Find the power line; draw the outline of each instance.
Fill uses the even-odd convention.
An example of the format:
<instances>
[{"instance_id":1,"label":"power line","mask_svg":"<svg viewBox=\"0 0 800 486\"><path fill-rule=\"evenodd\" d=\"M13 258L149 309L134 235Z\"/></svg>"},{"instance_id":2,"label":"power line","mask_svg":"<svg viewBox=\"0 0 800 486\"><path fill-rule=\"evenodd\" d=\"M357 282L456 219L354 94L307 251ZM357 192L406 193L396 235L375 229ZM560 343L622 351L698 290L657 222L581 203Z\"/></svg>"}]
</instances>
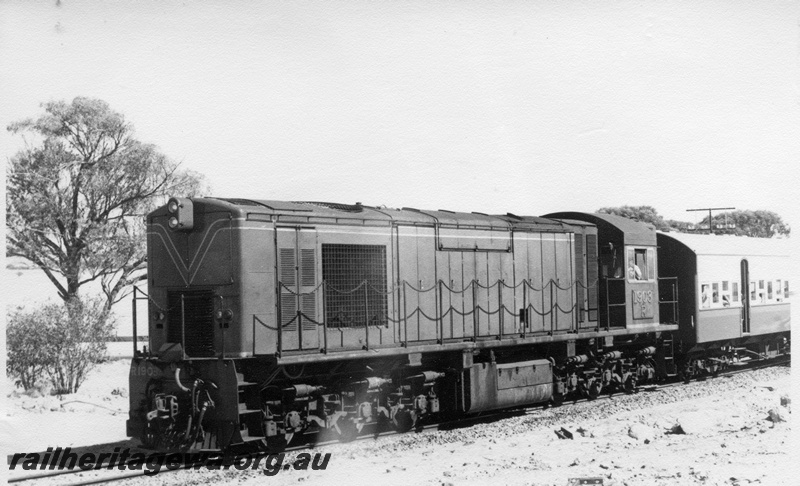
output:
<instances>
[{"instance_id":1,"label":"power line","mask_svg":"<svg viewBox=\"0 0 800 486\"><path fill-rule=\"evenodd\" d=\"M709 234L713 234L712 211L729 210L734 210L737 208L729 207L723 208L705 208L687 209L686 212L699 211L708 211L708 216Z\"/></svg>"}]
</instances>

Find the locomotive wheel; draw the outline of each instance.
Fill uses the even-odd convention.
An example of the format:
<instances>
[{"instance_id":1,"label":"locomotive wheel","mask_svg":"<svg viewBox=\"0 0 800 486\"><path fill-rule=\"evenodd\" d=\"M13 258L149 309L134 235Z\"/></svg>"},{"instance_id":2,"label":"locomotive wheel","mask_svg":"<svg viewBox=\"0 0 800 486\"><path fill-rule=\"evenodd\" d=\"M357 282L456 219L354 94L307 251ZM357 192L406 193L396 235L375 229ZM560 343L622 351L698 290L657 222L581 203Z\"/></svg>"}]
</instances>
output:
<instances>
[{"instance_id":1,"label":"locomotive wheel","mask_svg":"<svg viewBox=\"0 0 800 486\"><path fill-rule=\"evenodd\" d=\"M335 425L334 428L337 438L341 442L349 442L354 440L357 438L359 431L354 421L348 418L344 417L338 420Z\"/></svg>"},{"instance_id":2,"label":"locomotive wheel","mask_svg":"<svg viewBox=\"0 0 800 486\"><path fill-rule=\"evenodd\" d=\"M266 439L266 447L269 453L278 453L284 451L288 444L286 438L285 434L279 434L274 436L268 437Z\"/></svg>"},{"instance_id":3,"label":"locomotive wheel","mask_svg":"<svg viewBox=\"0 0 800 486\"><path fill-rule=\"evenodd\" d=\"M684 368L681 374L682 375L683 383L686 384L690 383L691 380L694 373L693 366L689 363L687 363L687 364Z\"/></svg>"},{"instance_id":4,"label":"locomotive wheel","mask_svg":"<svg viewBox=\"0 0 800 486\"><path fill-rule=\"evenodd\" d=\"M588 388L588 392L589 398L594 399L596 399L600 394L602 390L602 385L597 379L590 384Z\"/></svg>"},{"instance_id":5,"label":"locomotive wheel","mask_svg":"<svg viewBox=\"0 0 800 486\"><path fill-rule=\"evenodd\" d=\"M623 386L626 393L631 394L635 393L637 384L636 382L636 378L634 374L630 374L625 381Z\"/></svg>"},{"instance_id":6,"label":"locomotive wheel","mask_svg":"<svg viewBox=\"0 0 800 486\"><path fill-rule=\"evenodd\" d=\"M406 409L398 409L392 418L392 422L396 431L404 433L410 430L414 427L415 418L413 413Z\"/></svg>"}]
</instances>

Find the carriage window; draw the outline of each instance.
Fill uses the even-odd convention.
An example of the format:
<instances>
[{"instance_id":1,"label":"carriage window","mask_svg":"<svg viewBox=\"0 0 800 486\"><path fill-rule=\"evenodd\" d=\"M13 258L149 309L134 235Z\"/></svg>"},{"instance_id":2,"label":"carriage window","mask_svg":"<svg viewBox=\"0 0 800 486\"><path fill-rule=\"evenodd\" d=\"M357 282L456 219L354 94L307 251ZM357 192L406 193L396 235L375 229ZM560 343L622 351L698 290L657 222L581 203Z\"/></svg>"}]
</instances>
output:
<instances>
[{"instance_id":1,"label":"carriage window","mask_svg":"<svg viewBox=\"0 0 800 486\"><path fill-rule=\"evenodd\" d=\"M705 283L701 285L701 308L709 308L711 303L710 288L709 284Z\"/></svg>"},{"instance_id":2,"label":"carriage window","mask_svg":"<svg viewBox=\"0 0 800 486\"><path fill-rule=\"evenodd\" d=\"M767 300L770 300L770 302L773 298L773 283L772 281L768 281L767 284Z\"/></svg>"},{"instance_id":3,"label":"carriage window","mask_svg":"<svg viewBox=\"0 0 800 486\"><path fill-rule=\"evenodd\" d=\"M756 301L757 297L757 292L755 282L750 282L750 299L752 302Z\"/></svg>"},{"instance_id":4,"label":"carriage window","mask_svg":"<svg viewBox=\"0 0 800 486\"><path fill-rule=\"evenodd\" d=\"M789 284L788 280L786 281L784 281L784 298L787 299L789 298Z\"/></svg>"},{"instance_id":5,"label":"carriage window","mask_svg":"<svg viewBox=\"0 0 800 486\"><path fill-rule=\"evenodd\" d=\"M649 273L650 268L648 265L648 249L628 249L628 266L627 270L628 276L628 280L648 280L652 277ZM652 257L652 251L650 256Z\"/></svg>"},{"instance_id":6,"label":"carriage window","mask_svg":"<svg viewBox=\"0 0 800 486\"><path fill-rule=\"evenodd\" d=\"M737 303L739 302L739 293L738 282L732 282L732 292L731 294L732 298L732 302Z\"/></svg>"},{"instance_id":7,"label":"carriage window","mask_svg":"<svg viewBox=\"0 0 800 486\"><path fill-rule=\"evenodd\" d=\"M716 283L712 283L712 303L717 305L720 301L719 288L719 284L715 282Z\"/></svg>"},{"instance_id":8,"label":"carriage window","mask_svg":"<svg viewBox=\"0 0 800 486\"><path fill-rule=\"evenodd\" d=\"M759 280L758 293L758 302L761 303L765 303L766 301L766 296L765 289L764 280Z\"/></svg>"},{"instance_id":9,"label":"carriage window","mask_svg":"<svg viewBox=\"0 0 800 486\"><path fill-rule=\"evenodd\" d=\"M723 307L727 307L731 305L730 286L729 281L723 281L722 284L721 300Z\"/></svg>"},{"instance_id":10,"label":"carriage window","mask_svg":"<svg viewBox=\"0 0 800 486\"><path fill-rule=\"evenodd\" d=\"M782 285L782 281L781 280L777 280L775 285L776 299L778 302L782 302L783 300Z\"/></svg>"}]
</instances>

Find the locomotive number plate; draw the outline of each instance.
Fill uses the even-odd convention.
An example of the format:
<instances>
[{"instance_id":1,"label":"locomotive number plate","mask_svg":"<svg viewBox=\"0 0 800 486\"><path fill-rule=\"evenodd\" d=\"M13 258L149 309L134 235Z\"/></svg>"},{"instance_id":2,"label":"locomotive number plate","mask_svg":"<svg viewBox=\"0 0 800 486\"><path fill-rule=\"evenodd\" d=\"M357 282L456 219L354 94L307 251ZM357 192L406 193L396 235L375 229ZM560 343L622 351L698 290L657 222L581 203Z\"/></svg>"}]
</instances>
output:
<instances>
[{"instance_id":1,"label":"locomotive number plate","mask_svg":"<svg viewBox=\"0 0 800 486\"><path fill-rule=\"evenodd\" d=\"M633 319L639 319L654 318L654 298L653 291L638 291L634 290L632 293L632 303Z\"/></svg>"}]
</instances>

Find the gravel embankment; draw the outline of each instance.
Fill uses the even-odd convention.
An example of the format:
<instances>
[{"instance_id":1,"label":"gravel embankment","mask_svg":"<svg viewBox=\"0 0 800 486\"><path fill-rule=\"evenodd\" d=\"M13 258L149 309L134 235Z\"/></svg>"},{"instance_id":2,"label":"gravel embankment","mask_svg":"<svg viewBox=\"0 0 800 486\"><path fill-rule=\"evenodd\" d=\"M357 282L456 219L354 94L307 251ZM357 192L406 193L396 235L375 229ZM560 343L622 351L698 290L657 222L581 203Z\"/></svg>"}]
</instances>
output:
<instances>
[{"instance_id":1,"label":"gravel embankment","mask_svg":"<svg viewBox=\"0 0 800 486\"><path fill-rule=\"evenodd\" d=\"M332 445L306 451L312 454L332 454L326 471L285 469L268 478L262 470L206 470L170 472L147 478L148 484L299 484L412 484L441 485L474 484L566 485L570 478L595 477L604 479L604 485L656 485L693 484L700 485L787 484L787 466L793 462L789 456L790 406L788 402L790 367L781 366L629 395L621 395L554 408L537 408L518 415L448 430L428 430L418 433L362 439L351 443ZM554 431L563 427L573 434L573 440L559 439ZM282 465L294 465L298 452L286 454ZM98 474L94 472L69 477L70 481L86 480ZM64 484L64 479L40 481L34 484ZM141 484L141 478L116 484ZM66 419L70 412L56 414Z\"/></svg>"},{"instance_id":2,"label":"gravel embankment","mask_svg":"<svg viewBox=\"0 0 800 486\"><path fill-rule=\"evenodd\" d=\"M572 477L601 477L605 485L744 484L785 484L779 464L789 461L789 423L772 423L767 419L770 410L780 408L781 397L789 393L789 367L777 367L647 392L530 411L526 414L444 431L431 430L327 446L311 452L332 453L328 471L283 471L270 478L257 471L206 471L173 473L155 478L163 484L262 484L333 483L364 484L427 484L431 485L498 484L564 485ZM553 431L562 427L574 433L574 440L560 440ZM297 454L288 454L283 464L291 464ZM677 427L678 423L688 429L685 435Z\"/></svg>"}]
</instances>

